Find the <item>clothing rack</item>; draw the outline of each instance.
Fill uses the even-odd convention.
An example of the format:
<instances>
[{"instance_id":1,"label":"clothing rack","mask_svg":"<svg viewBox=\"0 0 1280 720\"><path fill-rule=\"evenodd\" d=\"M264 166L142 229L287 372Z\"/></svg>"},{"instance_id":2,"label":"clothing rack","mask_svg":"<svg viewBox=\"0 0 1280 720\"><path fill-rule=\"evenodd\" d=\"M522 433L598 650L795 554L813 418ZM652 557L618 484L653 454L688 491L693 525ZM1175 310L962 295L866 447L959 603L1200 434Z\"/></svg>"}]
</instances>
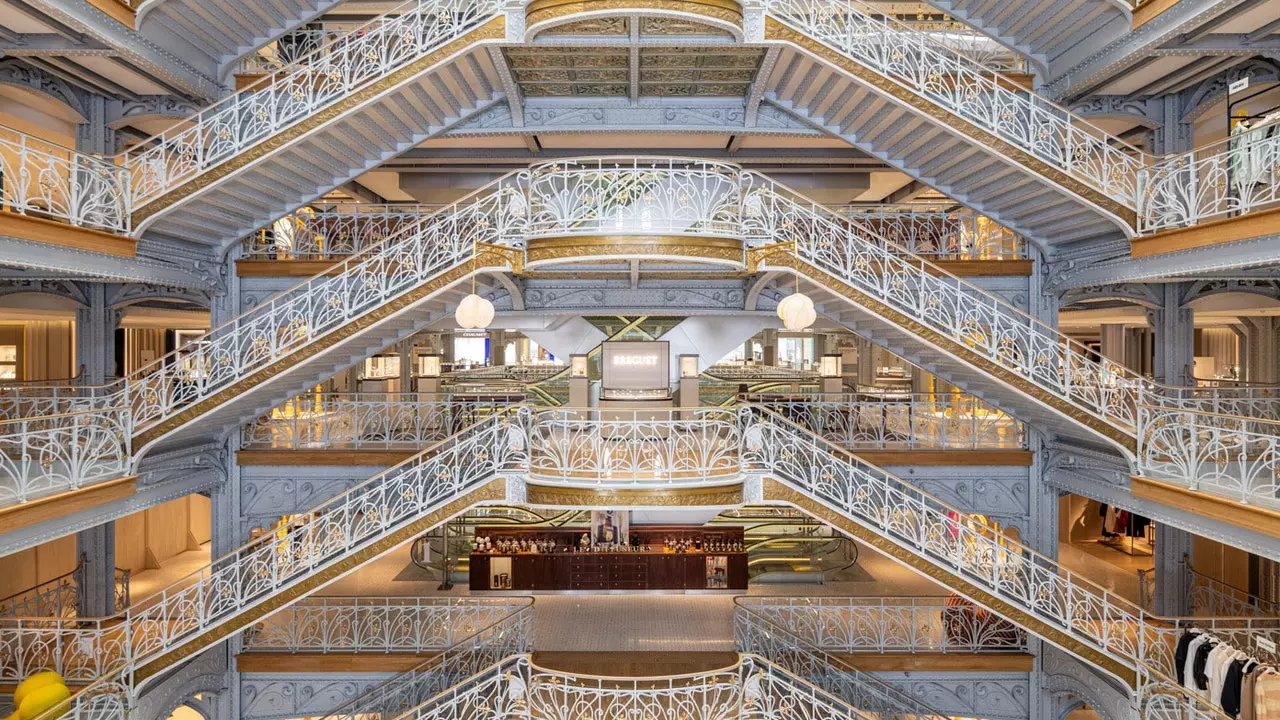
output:
<instances>
[{"instance_id":1,"label":"clothing rack","mask_svg":"<svg viewBox=\"0 0 1280 720\"><path fill-rule=\"evenodd\" d=\"M1280 673L1273 660L1264 661L1251 652L1241 649L1205 628L1193 627L1186 629L1178 639L1174 658L1177 680L1180 684L1230 717L1242 720L1280 720Z\"/></svg>"}]
</instances>

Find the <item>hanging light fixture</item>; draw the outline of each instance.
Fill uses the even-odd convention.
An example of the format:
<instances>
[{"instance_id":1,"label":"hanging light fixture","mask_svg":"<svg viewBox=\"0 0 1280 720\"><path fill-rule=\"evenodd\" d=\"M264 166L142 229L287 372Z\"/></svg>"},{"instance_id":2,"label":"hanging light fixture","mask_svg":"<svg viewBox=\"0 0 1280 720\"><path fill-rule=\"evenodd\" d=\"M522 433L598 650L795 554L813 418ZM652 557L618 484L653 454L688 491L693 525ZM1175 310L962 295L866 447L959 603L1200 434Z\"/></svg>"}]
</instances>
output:
<instances>
[{"instance_id":1,"label":"hanging light fixture","mask_svg":"<svg viewBox=\"0 0 1280 720\"><path fill-rule=\"evenodd\" d=\"M797 275L795 292L782 300L777 307L777 312L786 330L797 331L808 327L816 321L816 311L812 299L799 290L799 278Z\"/></svg>"},{"instance_id":2,"label":"hanging light fixture","mask_svg":"<svg viewBox=\"0 0 1280 720\"><path fill-rule=\"evenodd\" d=\"M466 329L486 329L495 317L495 309L492 302L476 294L472 293L466 296L459 304L455 313L455 318L459 327Z\"/></svg>"},{"instance_id":3,"label":"hanging light fixture","mask_svg":"<svg viewBox=\"0 0 1280 720\"><path fill-rule=\"evenodd\" d=\"M476 294L475 267L475 254L473 248L472 269L472 293L463 298L455 312L455 319L460 328L467 329L486 329L495 317L495 309L491 301Z\"/></svg>"}]
</instances>

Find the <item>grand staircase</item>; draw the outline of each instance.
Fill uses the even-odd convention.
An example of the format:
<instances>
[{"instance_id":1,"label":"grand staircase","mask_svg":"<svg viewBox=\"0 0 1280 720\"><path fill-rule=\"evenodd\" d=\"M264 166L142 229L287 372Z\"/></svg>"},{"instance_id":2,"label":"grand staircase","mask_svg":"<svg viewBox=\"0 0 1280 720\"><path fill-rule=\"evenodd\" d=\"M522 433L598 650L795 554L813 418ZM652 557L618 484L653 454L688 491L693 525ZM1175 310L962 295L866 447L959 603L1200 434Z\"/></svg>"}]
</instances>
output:
<instances>
[{"instance_id":1,"label":"grand staircase","mask_svg":"<svg viewBox=\"0 0 1280 720\"><path fill-rule=\"evenodd\" d=\"M1010 538L996 535L967 522L963 513L906 482L817 437L763 407L745 408L743 462L765 474L763 499L800 508L999 615L1115 676L1134 689L1135 711L1142 717L1217 718L1220 712L1177 684L1173 649L1186 621L1157 617ZM1202 620L1210 632L1237 632L1248 624L1228 621Z\"/></svg>"},{"instance_id":2,"label":"grand staircase","mask_svg":"<svg viewBox=\"0 0 1280 720\"><path fill-rule=\"evenodd\" d=\"M70 710L72 717L110 717L129 705L138 687L165 669L303 597L375 557L408 542L475 505L504 501L507 496L505 474L527 467L528 451L519 408L495 415L336 496L271 533L258 538L111 617L94 620L0 620L5 643L14 650L8 662L30 660L32 655L71 652L97 663L98 680L74 696Z\"/></svg>"},{"instance_id":3,"label":"grand staircase","mask_svg":"<svg viewBox=\"0 0 1280 720\"><path fill-rule=\"evenodd\" d=\"M1280 157L1280 138L1254 132L1192 153L1162 157L1148 156L1044 98L1026 91L949 44L945 33L931 33L897 21L856 0L772 0L765 5L757 42L782 44L780 56L760 85L769 99L833 131L1054 252L1125 251L1127 237L1245 214L1280 203L1280 188L1270 164L1252 159ZM503 84L485 45L506 40L508 11L495 0L412 0L356 32L350 33L115 158L103 158L56 148L20 148L21 164L67 180L17 192L5 187L6 205L134 237L162 236L223 247L503 97Z\"/></svg>"},{"instance_id":4,"label":"grand staircase","mask_svg":"<svg viewBox=\"0 0 1280 720\"><path fill-rule=\"evenodd\" d=\"M1015 417L1044 424L1062 435L1095 444L1111 444L1137 463L1142 428L1159 430L1161 442L1144 444L1154 462L1183 436L1211 436L1210 449L1240 440L1216 413L1258 418L1278 417L1275 400L1225 388L1193 393L1157 386L1111 360L1092 360L1086 349L1000 299L879 237L869 224L828 211L767 178L726 163L643 158L546 163L501 178L462 201L407 223L398 234L269 300L111 386L79 389L65 398L38 396L29 388L5 399L16 421L38 414L74 413L37 422L44 446L75 440L69 447L106 448L97 455L112 458L102 427L115 428L116 447L128 446L132 463L149 451L186 445L241 425L322 379L407 336L445 314L466 290L465 279L486 272L521 272L526 263L653 251L653 245L601 246L599 236L670 235L661 257L697 258L752 270L781 269L803 278L825 313ZM1268 507L1278 504L1270 486L1259 484L1277 456L1267 452L1243 474L1231 471L1203 490ZM79 479L58 477L51 485L41 478L52 474L44 464L27 463L13 470L15 484L78 487ZM1271 438L1266 423L1251 423L1250 443ZM1143 467L1177 468L1178 463L1152 462ZM1179 485L1199 482L1184 470ZM96 480L109 474L90 462Z\"/></svg>"}]
</instances>

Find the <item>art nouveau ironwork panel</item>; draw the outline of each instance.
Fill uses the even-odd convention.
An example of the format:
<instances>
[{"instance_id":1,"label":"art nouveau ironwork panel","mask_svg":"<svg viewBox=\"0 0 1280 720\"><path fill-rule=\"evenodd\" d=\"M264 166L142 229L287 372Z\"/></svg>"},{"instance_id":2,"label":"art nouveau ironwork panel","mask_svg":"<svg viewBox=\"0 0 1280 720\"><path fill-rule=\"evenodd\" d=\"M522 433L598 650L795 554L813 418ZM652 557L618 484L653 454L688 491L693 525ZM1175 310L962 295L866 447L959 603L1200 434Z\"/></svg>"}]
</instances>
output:
<instances>
[{"instance_id":1,"label":"art nouveau ironwork panel","mask_svg":"<svg viewBox=\"0 0 1280 720\"><path fill-rule=\"evenodd\" d=\"M0 421L0 507L17 504L119 478L130 474L133 464L130 449L128 408L118 407L105 410L88 410L65 414Z\"/></svg>"},{"instance_id":2,"label":"art nouveau ironwork panel","mask_svg":"<svg viewBox=\"0 0 1280 720\"><path fill-rule=\"evenodd\" d=\"M881 449L910 448L948 449L1017 449L1026 447L1025 427L1022 423L973 396L959 393L936 393L877 395L865 393L837 395L823 394L800 399L792 395L747 395L745 401L763 405L789 420L835 444L849 448Z\"/></svg>"},{"instance_id":3,"label":"art nouveau ironwork panel","mask_svg":"<svg viewBox=\"0 0 1280 720\"><path fill-rule=\"evenodd\" d=\"M411 0L390 11L391 19L375 20L360 31L340 36L301 58L283 72L276 72L155 136L124 155L124 163L130 174L129 195L133 208L141 207L198 175L394 71L405 66L447 42L497 16L502 6L493 0Z\"/></svg>"},{"instance_id":4,"label":"art nouveau ironwork panel","mask_svg":"<svg viewBox=\"0 0 1280 720\"><path fill-rule=\"evenodd\" d=\"M9 128L0 126L0 209L33 217L59 220L72 225L124 234L131 231L131 199L128 193L127 170L110 159L78 152Z\"/></svg>"},{"instance_id":5,"label":"art nouveau ironwork panel","mask_svg":"<svg viewBox=\"0 0 1280 720\"><path fill-rule=\"evenodd\" d=\"M928 208L880 206L838 206L833 209L848 221L865 229L869 240L881 237L911 254L935 260L988 260L1025 259L1029 255L1025 238L985 217L972 212Z\"/></svg>"},{"instance_id":6,"label":"art nouveau ironwork panel","mask_svg":"<svg viewBox=\"0 0 1280 720\"><path fill-rule=\"evenodd\" d=\"M534 615L531 598L512 599L505 613L489 624L469 634L460 634L460 640L417 667L388 679L326 715L324 720L367 718L373 716L396 718L428 702L438 695L514 655L531 651L533 643Z\"/></svg>"},{"instance_id":7,"label":"art nouveau ironwork panel","mask_svg":"<svg viewBox=\"0 0 1280 720\"><path fill-rule=\"evenodd\" d=\"M524 410L513 410L492 417L428 451L375 476L315 508L269 534L256 539L111 618L82 621L23 619L0 619L0 639L13 647L0 655L0 676L21 678L37 669L60 666L68 677L87 676L99 680L73 698L72 716L95 711L100 688L132 687L132 673L147 660L182 645L292 587L317 572L386 537L494 478L496 474L523 469L528 461Z\"/></svg>"},{"instance_id":8,"label":"art nouveau ironwork panel","mask_svg":"<svg viewBox=\"0 0 1280 720\"><path fill-rule=\"evenodd\" d=\"M302 600L252 626L243 633L246 652L396 652L419 653L444 650L532 604L530 598L400 598L322 597Z\"/></svg>"},{"instance_id":9,"label":"art nouveau ironwork panel","mask_svg":"<svg viewBox=\"0 0 1280 720\"><path fill-rule=\"evenodd\" d=\"M1027 632L1008 621L966 602L956 602L957 598L931 597L753 597L735 599L739 608L787 629L814 647L828 652L869 653L1026 652Z\"/></svg>"},{"instance_id":10,"label":"art nouveau ironwork panel","mask_svg":"<svg viewBox=\"0 0 1280 720\"><path fill-rule=\"evenodd\" d=\"M440 441L510 405L494 400L456 399L446 394L396 393L307 393L297 397L242 428L242 447L254 449L376 449L423 448Z\"/></svg>"},{"instance_id":11,"label":"art nouveau ironwork panel","mask_svg":"<svg viewBox=\"0 0 1280 720\"><path fill-rule=\"evenodd\" d=\"M740 442L735 412L721 408L705 408L638 410L604 410L593 408L540 410L533 414L530 439L530 477L540 482L608 487L675 487L689 485L703 485L717 477L723 481L737 477L740 472L738 449Z\"/></svg>"}]
</instances>

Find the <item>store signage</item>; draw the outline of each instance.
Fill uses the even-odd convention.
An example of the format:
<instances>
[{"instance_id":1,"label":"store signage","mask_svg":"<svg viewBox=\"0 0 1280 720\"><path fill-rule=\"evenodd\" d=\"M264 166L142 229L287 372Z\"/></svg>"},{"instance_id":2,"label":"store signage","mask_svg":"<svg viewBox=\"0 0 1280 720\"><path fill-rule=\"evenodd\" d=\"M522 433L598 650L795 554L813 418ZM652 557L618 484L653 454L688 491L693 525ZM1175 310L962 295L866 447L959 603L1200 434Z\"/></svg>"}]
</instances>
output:
<instances>
[{"instance_id":1,"label":"store signage","mask_svg":"<svg viewBox=\"0 0 1280 720\"><path fill-rule=\"evenodd\" d=\"M1247 76L1239 79L1229 84L1228 92L1231 94L1242 92L1248 88L1250 83L1250 78Z\"/></svg>"},{"instance_id":2,"label":"store signage","mask_svg":"<svg viewBox=\"0 0 1280 720\"><path fill-rule=\"evenodd\" d=\"M603 343L602 368L602 385L604 390L644 391L651 390L667 390L670 384L669 363L669 343L660 341L641 342L607 342Z\"/></svg>"}]
</instances>

